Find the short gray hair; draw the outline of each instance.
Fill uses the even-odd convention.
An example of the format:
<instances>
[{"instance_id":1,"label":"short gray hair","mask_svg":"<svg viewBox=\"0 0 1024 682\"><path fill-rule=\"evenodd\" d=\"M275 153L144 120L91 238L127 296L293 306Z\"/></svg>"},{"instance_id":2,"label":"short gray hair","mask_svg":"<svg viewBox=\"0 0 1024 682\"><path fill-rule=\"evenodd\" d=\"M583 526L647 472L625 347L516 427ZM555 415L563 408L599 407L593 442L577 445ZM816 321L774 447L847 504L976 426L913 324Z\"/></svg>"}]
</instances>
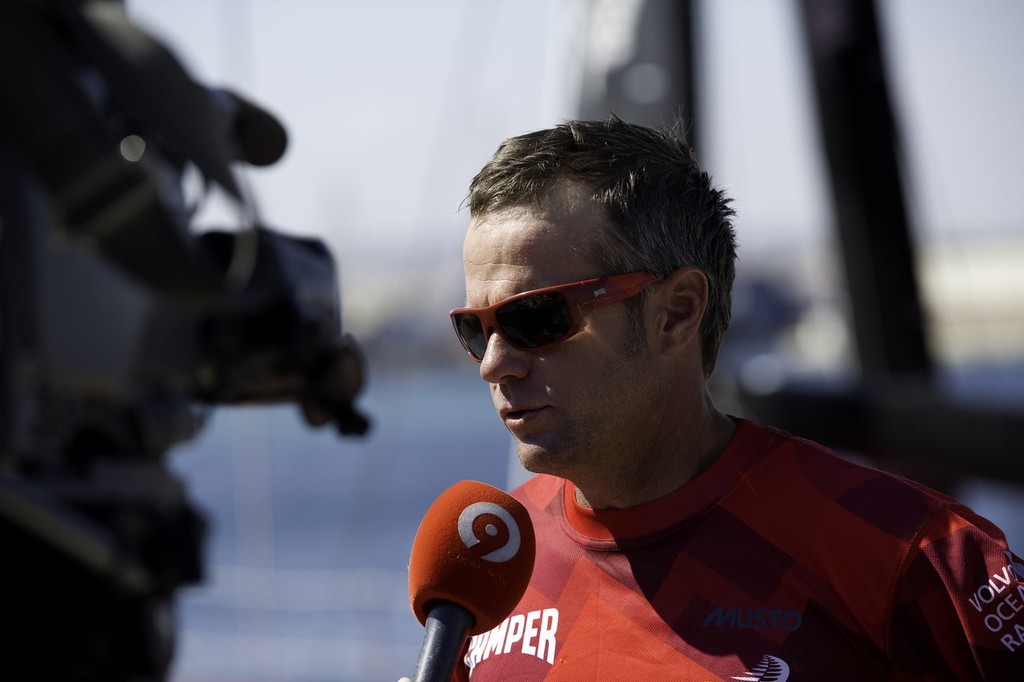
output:
<instances>
[{"instance_id":1,"label":"short gray hair","mask_svg":"<svg viewBox=\"0 0 1024 682\"><path fill-rule=\"evenodd\" d=\"M614 117L604 121L569 121L555 127L507 139L472 181L466 201L474 218L499 210L540 201L563 181L581 181L593 189L591 198L602 207L613 228L600 230L590 256L610 274L644 270L665 277L682 266L696 266L704 273L709 285L708 306L701 323L702 359L705 377L713 373L720 345L731 321L731 292L735 276L736 244L731 201L722 190L712 186L710 176L699 165L687 141L681 120L662 130L631 124Z\"/></svg>"}]
</instances>

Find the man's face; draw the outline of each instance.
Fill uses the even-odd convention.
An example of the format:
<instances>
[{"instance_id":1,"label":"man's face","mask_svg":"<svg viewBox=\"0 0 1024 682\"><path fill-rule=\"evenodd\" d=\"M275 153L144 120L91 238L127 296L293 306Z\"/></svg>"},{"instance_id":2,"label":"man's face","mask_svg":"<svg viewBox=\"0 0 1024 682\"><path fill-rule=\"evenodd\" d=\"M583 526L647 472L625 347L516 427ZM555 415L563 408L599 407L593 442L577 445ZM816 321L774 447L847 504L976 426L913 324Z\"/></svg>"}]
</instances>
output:
<instances>
[{"instance_id":1,"label":"man's face","mask_svg":"<svg viewBox=\"0 0 1024 682\"><path fill-rule=\"evenodd\" d=\"M496 411L515 438L520 461L531 471L555 474L574 480L617 458L628 458L644 439L646 402L652 400L656 374L645 346L638 349L630 335L630 313L625 303L616 303L585 316L579 333L559 344L530 351L518 349L498 334L491 335L480 368L481 377L489 383ZM472 219L464 245L467 307L484 307L523 291L609 275L584 257L598 225L606 221L600 209L587 199L581 187L570 185L556 191L540 204L503 210Z\"/></svg>"}]
</instances>

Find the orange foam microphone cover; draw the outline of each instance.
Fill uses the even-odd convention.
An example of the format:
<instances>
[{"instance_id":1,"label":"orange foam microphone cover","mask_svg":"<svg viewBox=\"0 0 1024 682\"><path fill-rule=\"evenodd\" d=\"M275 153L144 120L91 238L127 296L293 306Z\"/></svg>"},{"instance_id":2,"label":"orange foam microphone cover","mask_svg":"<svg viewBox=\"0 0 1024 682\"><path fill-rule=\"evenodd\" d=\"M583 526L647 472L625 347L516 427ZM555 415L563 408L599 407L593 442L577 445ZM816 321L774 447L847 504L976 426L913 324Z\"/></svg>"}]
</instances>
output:
<instances>
[{"instance_id":1,"label":"orange foam microphone cover","mask_svg":"<svg viewBox=\"0 0 1024 682\"><path fill-rule=\"evenodd\" d=\"M502 490L481 482L466 480L454 484L437 498L423 517L412 546L409 568L409 588L412 610L421 623L425 625L432 602L445 601L459 605L471 613L475 622L469 630L470 635L482 634L496 626L509 615L524 594L533 570L535 555L534 530L527 511L520 502Z\"/></svg>"}]
</instances>

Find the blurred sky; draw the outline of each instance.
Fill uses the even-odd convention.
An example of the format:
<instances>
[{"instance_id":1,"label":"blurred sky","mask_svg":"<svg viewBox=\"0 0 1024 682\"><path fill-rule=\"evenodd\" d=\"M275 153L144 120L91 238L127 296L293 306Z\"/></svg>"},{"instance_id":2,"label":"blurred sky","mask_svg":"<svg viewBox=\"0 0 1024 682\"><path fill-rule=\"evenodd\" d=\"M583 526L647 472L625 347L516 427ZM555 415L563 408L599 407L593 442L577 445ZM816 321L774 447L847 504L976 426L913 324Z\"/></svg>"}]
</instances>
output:
<instances>
[{"instance_id":1,"label":"blurred sky","mask_svg":"<svg viewBox=\"0 0 1024 682\"><path fill-rule=\"evenodd\" d=\"M266 223L290 232L319 234L327 239L340 263L346 319L357 332L376 323L380 309L403 315L425 308L444 329L447 309L461 302L460 243L469 216L459 208L469 181L503 138L575 116L585 55L628 31L634 0L289 0L127 0L130 13L168 43L200 82L234 87L277 114L291 131L289 151L275 167L248 172ZM914 224L922 243L954 242L953 264L964 261L962 246L990 235L1019 234L1024 217L1024 81L1018 73L1024 61L1024 4L1013 0L890 0L878 3L895 102L902 129ZM736 200L742 272L784 259L780 270L810 282L835 276L834 262L819 255L831 239L827 179L819 156L817 130L806 94L806 76L795 2L784 0L717 0L698 3L701 110L705 163ZM924 273L930 293L947 294L945 278ZM612 26L588 25L588 9L605 8L589 16L611 17ZM999 291L1014 287L1011 273L992 283ZM795 264L787 261L810 246L814 255ZM987 287L989 266L981 266L974 273Z\"/></svg>"},{"instance_id":2,"label":"blurred sky","mask_svg":"<svg viewBox=\"0 0 1024 682\"><path fill-rule=\"evenodd\" d=\"M506 136L549 125L572 115L577 95L567 71L573 40L568 33L579 4L557 0L475 1L386 1L128 0L129 13L170 45L197 79L211 85L230 85L275 113L288 126L290 141L286 157L272 168L248 171L264 219L277 229L326 236L342 268L343 304L357 317L377 301L436 296L441 323L447 326L446 311L461 302L461 239L468 217L458 211L470 179Z\"/></svg>"}]
</instances>

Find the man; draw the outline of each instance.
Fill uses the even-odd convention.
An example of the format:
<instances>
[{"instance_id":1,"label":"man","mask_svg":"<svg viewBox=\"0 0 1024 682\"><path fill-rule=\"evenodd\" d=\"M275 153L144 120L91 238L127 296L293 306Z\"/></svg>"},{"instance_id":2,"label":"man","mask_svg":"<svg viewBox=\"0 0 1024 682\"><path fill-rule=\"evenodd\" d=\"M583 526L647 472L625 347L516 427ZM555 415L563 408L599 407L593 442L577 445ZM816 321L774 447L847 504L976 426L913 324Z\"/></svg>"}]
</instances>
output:
<instances>
[{"instance_id":1,"label":"man","mask_svg":"<svg viewBox=\"0 0 1024 682\"><path fill-rule=\"evenodd\" d=\"M729 200L698 166L679 129L661 132L613 119L605 122L576 121L507 140L472 182L468 199L471 219L464 245L467 307L452 312L456 333L489 385L496 410L515 439L519 460L536 475L514 493L529 509L537 532L537 561L530 587L512 615L498 628L470 640L457 678L478 680L1017 680L1024 669L1024 570L998 529L957 502L913 482L850 463L816 444L718 412L706 386L729 321L736 249Z\"/></svg>"}]
</instances>

